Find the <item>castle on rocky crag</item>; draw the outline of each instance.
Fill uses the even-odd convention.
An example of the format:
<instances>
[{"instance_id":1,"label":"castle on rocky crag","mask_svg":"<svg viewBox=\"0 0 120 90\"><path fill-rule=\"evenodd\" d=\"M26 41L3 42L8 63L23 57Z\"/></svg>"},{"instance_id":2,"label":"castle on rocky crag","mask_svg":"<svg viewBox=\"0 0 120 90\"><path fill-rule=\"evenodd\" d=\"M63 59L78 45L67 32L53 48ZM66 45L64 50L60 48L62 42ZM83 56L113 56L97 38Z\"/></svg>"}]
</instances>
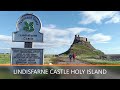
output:
<instances>
[{"instance_id":1,"label":"castle on rocky crag","mask_svg":"<svg viewBox=\"0 0 120 90\"><path fill-rule=\"evenodd\" d=\"M89 40L88 42L88 38L84 37L80 37L80 35L75 35L74 40L69 49L66 51L58 55L67 54L71 53L69 52L75 51L80 54L84 53L83 54L90 52L88 53L95 53L95 51L99 51L98 50L94 48L90 42ZM75 46L77 45L77 47ZM75 48L76 47L76 50Z\"/></svg>"},{"instance_id":2,"label":"castle on rocky crag","mask_svg":"<svg viewBox=\"0 0 120 90\"><path fill-rule=\"evenodd\" d=\"M96 49L89 43L91 42L87 40L89 39L85 37L80 37L80 35L75 35L75 36L72 46L71 44L71 48L74 44L78 44L86 46L94 50Z\"/></svg>"}]
</instances>

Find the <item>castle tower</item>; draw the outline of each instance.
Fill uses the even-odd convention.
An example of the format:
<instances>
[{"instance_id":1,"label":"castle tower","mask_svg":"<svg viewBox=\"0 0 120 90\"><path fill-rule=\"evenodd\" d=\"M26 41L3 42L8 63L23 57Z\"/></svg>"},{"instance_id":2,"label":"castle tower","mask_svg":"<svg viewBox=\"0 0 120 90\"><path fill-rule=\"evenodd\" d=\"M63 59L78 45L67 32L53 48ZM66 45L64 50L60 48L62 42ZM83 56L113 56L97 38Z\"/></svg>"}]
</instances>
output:
<instances>
[{"instance_id":1,"label":"castle tower","mask_svg":"<svg viewBox=\"0 0 120 90\"><path fill-rule=\"evenodd\" d=\"M73 44L78 43L80 40L79 34L78 36L76 33Z\"/></svg>"},{"instance_id":2,"label":"castle tower","mask_svg":"<svg viewBox=\"0 0 120 90\"><path fill-rule=\"evenodd\" d=\"M77 35L75 35L75 40L77 37Z\"/></svg>"}]
</instances>

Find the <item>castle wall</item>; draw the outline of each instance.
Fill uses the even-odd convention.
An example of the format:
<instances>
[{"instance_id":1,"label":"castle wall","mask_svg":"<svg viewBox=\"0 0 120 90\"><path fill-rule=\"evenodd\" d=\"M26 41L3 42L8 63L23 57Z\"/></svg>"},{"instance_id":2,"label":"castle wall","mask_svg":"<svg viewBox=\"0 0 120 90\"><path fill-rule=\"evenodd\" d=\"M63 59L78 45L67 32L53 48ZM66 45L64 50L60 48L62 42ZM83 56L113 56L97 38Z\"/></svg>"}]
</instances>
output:
<instances>
[{"instance_id":1,"label":"castle wall","mask_svg":"<svg viewBox=\"0 0 120 90\"><path fill-rule=\"evenodd\" d=\"M75 35L74 43L80 43L78 42L82 43L80 41L88 42L87 38L85 37L80 37L79 35Z\"/></svg>"},{"instance_id":2,"label":"castle wall","mask_svg":"<svg viewBox=\"0 0 120 90\"><path fill-rule=\"evenodd\" d=\"M80 41L87 41L87 38L83 37L80 37Z\"/></svg>"}]
</instances>

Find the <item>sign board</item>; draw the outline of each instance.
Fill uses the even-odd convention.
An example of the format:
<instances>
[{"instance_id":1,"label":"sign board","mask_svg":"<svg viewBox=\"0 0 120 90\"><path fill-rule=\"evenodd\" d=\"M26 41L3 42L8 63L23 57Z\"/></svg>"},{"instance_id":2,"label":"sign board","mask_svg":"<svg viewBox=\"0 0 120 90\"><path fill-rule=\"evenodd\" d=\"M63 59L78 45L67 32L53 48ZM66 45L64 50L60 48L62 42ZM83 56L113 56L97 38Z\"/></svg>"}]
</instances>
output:
<instances>
[{"instance_id":1,"label":"sign board","mask_svg":"<svg viewBox=\"0 0 120 90\"><path fill-rule=\"evenodd\" d=\"M25 48L12 48L11 55L11 64L43 64L43 49L39 49Z\"/></svg>"},{"instance_id":2,"label":"sign board","mask_svg":"<svg viewBox=\"0 0 120 90\"><path fill-rule=\"evenodd\" d=\"M31 14L25 14L21 16L18 20L16 25L17 29L17 31L12 33L12 41L15 42L43 42L43 34L39 32L41 28L41 22L40 21L35 15Z\"/></svg>"}]
</instances>

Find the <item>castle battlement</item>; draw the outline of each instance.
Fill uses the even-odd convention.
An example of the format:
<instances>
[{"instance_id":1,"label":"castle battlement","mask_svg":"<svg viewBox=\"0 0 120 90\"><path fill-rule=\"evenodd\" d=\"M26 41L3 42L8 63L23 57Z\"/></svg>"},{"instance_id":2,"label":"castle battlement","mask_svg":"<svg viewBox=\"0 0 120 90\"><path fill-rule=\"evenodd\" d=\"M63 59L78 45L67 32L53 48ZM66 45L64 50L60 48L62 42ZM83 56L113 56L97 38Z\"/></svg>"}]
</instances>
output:
<instances>
[{"instance_id":1,"label":"castle battlement","mask_svg":"<svg viewBox=\"0 0 120 90\"><path fill-rule=\"evenodd\" d=\"M74 43L84 42L88 42L88 39L85 37L80 37L79 35L75 35Z\"/></svg>"}]
</instances>

